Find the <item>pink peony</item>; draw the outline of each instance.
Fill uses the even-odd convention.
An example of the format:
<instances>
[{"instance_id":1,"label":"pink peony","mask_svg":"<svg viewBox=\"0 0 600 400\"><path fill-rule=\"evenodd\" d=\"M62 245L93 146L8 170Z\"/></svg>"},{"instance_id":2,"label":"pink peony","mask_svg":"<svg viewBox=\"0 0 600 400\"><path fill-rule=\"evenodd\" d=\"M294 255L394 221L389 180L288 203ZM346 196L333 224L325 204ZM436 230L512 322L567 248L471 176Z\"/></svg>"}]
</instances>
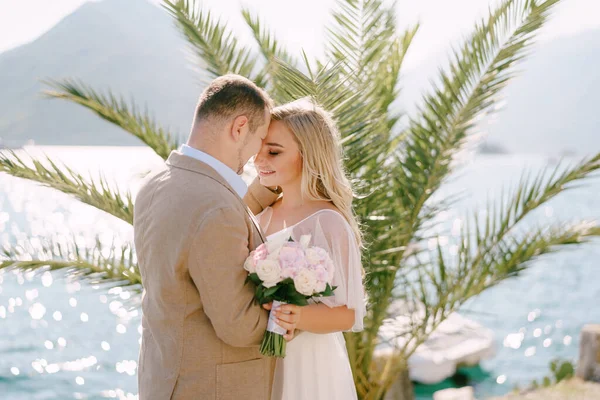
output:
<instances>
[{"instance_id":1,"label":"pink peony","mask_svg":"<svg viewBox=\"0 0 600 400\"><path fill-rule=\"evenodd\" d=\"M302 269L306 268L306 261L304 252L301 247L297 243L293 242L287 242L280 250L278 260L283 270L288 271L286 275L295 275L294 271L298 271Z\"/></svg>"},{"instance_id":2,"label":"pink peony","mask_svg":"<svg viewBox=\"0 0 600 400\"><path fill-rule=\"evenodd\" d=\"M313 268L317 281L317 283L315 287L315 291L318 292L323 292L326 288L327 283L330 283L330 279L328 277L328 272L325 266L323 265L319 265Z\"/></svg>"},{"instance_id":3,"label":"pink peony","mask_svg":"<svg viewBox=\"0 0 600 400\"><path fill-rule=\"evenodd\" d=\"M306 250L306 257L309 264L312 269L321 271L321 274L322 278L320 278L323 282L331 283L333 278L334 272L334 265L328 253L324 249L317 247L312 247ZM324 272L326 276L322 276Z\"/></svg>"},{"instance_id":4,"label":"pink peony","mask_svg":"<svg viewBox=\"0 0 600 400\"><path fill-rule=\"evenodd\" d=\"M254 264L254 268L259 263L257 262L267 259L267 258L269 254L267 248L264 244L259 245L255 250L250 253L250 256L252 257Z\"/></svg>"}]
</instances>

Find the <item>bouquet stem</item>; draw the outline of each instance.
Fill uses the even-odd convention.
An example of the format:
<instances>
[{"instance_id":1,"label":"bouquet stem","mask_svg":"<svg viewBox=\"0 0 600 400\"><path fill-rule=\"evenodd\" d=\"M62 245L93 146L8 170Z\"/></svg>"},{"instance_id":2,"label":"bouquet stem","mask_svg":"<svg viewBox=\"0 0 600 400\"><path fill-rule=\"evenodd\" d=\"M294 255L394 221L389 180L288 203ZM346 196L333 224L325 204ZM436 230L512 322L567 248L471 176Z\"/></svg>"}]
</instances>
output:
<instances>
[{"instance_id":1,"label":"bouquet stem","mask_svg":"<svg viewBox=\"0 0 600 400\"><path fill-rule=\"evenodd\" d=\"M270 357L285 357L286 353L286 341L282 335L272 332L266 331L263 337L263 339L260 347L260 351L262 355Z\"/></svg>"},{"instance_id":2,"label":"bouquet stem","mask_svg":"<svg viewBox=\"0 0 600 400\"><path fill-rule=\"evenodd\" d=\"M261 355L262 354L269 357L285 357L286 351L286 341L283 336L287 331L281 327L276 323L276 319L273 314L284 302L273 301L271 312L269 316L268 326L263 338L260 348Z\"/></svg>"}]
</instances>

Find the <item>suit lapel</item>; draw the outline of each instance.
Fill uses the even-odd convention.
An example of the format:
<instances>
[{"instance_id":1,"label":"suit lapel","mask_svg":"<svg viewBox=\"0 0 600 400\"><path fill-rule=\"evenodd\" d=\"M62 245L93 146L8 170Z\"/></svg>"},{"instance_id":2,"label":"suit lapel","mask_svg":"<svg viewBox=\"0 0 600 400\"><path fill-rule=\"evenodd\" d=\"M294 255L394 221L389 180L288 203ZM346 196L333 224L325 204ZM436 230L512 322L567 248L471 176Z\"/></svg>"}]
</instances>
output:
<instances>
[{"instance_id":1,"label":"suit lapel","mask_svg":"<svg viewBox=\"0 0 600 400\"><path fill-rule=\"evenodd\" d=\"M247 205L244 204L246 212L250 218L263 243L267 241L258 222L252 212Z\"/></svg>"},{"instance_id":2,"label":"suit lapel","mask_svg":"<svg viewBox=\"0 0 600 400\"><path fill-rule=\"evenodd\" d=\"M266 240L258 223L252 212L248 207L243 200L221 175L211 167L203 162L184 155L177 151L172 151L166 162L171 167L182 169L201 174L216 181L226 188L240 201L263 243L267 241Z\"/></svg>"}]
</instances>

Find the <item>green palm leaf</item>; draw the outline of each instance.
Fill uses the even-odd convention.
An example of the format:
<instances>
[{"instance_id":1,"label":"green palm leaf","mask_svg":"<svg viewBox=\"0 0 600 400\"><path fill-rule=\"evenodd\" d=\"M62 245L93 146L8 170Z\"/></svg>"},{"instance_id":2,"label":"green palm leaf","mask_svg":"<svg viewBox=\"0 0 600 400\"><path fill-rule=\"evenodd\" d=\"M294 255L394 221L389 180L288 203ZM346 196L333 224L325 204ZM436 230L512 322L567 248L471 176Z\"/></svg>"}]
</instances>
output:
<instances>
[{"instance_id":1,"label":"green palm leaf","mask_svg":"<svg viewBox=\"0 0 600 400\"><path fill-rule=\"evenodd\" d=\"M107 247L101 245L99 239L93 248L83 248L77 245L76 240L72 240L53 238L55 239L46 239L37 244L26 243L10 248L5 248L0 251L0 270L4 269L17 268L27 271L32 270L63 270L69 274L95 282L117 282L121 285L132 286L141 285L141 277L135 259L133 246L127 244L118 247L114 246Z\"/></svg>"},{"instance_id":2,"label":"green palm leaf","mask_svg":"<svg viewBox=\"0 0 600 400\"><path fill-rule=\"evenodd\" d=\"M281 45L277 40L274 34L266 28L265 23L257 15L253 15L249 9L242 9L242 16L251 30L255 40L258 45L265 62L265 66L254 79L260 83L265 82L265 87L269 92L272 98L278 103L284 103L285 95L279 92L285 85L277 81L275 71L278 65L277 59L292 66L297 66L297 61Z\"/></svg>"},{"instance_id":3,"label":"green palm leaf","mask_svg":"<svg viewBox=\"0 0 600 400\"><path fill-rule=\"evenodd\" d=\"M464 144L468 133L472 130L475 118L495 102L495 97L513 75L512 65L522 57L536 31L543 25L552 6L556 4L558 0L548 0L538 5L530 1L510 1L505 1L483 22L477 25L475 31L465 43L460 53L456 52L450 67L451 75L441 72L440 84L434 88L434 93L426 96L417 116L412 119L391 168L391 187L398 188L388 200L395 203L394 207L389 207L389 220L400 221L385 235L378 237L377 248L406 248L427 221L438 213L436 209L428 210L426 204L451 171L452 158ZM381 290L373 293L374 298L389 298L394 285L390 283L386 285L376 285ZM403 257L401 252L384 260L393 265L399 265ZM377 278L392 282L395 277L395 271L384 272ZM380 324L385 316L383 306L375 317L376 325Z\"/></svg>"},{"instance_id":4,"label":"green palm leaf","mask_svg":"<svg viewBox=\"0 0 600 400\"><path fill-rule=\"evenodd\" d=\"M244 47L221 20L215 20L210 11L201 10L195 0L185 0L173 1L165 0L162 5L174 18L178 27L199 59L203 61L203 71L206 70L212 78L231 73L239 74L255 81L258 86L264 86L265 82L256 78L261 76L255 73L256 59L251 50Z\"/></svg>"},{"instance_id":5,"label":"green palm leaf","mask_svg":"<svg viewBox=\"0 0 600 400\"><path fill-rule=\"evenodd\" d=\"M105 179L87 179L66 166L60 166L48 158L44 162L32 158L29 163L11 151L4 153L0 152L0 172L5 172L13 176L37 182L45 186L53 188L73 196L84 203L106 212L131 224L133 223L133 202L130 193L121 194L118 190L112 189Z\"/></svg>"},{"instance_id":6,"label":"green palm leaf","mask_svg":"<svg viewBox=\"0 0 600 400\"><path fill-rule=\"evenodd\" d=\"M104 95L81 83L73 80L66 80L61 82L51 81L46 82L56 90L44 92L48 97L67 100L85 107L103 119L116 125L135 136L155 151L161 158L166 159L172 150L176 149L178 145L178 135L169 132L160 127L147 112L141 113L134 104L128 105L124 99L120 99L111 93Z\"/></svg>"}]
</instances>

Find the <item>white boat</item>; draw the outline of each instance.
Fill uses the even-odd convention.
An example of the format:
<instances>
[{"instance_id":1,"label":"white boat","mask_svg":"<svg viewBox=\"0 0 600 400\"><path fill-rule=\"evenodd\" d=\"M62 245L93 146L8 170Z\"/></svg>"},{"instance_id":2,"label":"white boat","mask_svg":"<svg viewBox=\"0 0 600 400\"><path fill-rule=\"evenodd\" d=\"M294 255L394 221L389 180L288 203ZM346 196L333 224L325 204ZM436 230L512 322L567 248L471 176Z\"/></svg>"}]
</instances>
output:
<instances>
[{"instance_id":1,"label":"white boat","mask_svg":"<svg viewBox=\"0 0 600 400\"><path fill-rule=\"evenodd\" d=\"M479 364L483 360L491 358L495 355L495 343L493 331L457 313L453 313L432 332L427 340L418 347L412 356L408 359L409 374L411 380L425 384L436 384L454 375L459 366L470 366ZM412 325L425 319L425 311L422 305L408 307L404 302L394 302L389 310L390 317L386 320L380 330L380 335L381 344L375 352L375 356L385 356L390 354L394 351L394 347L401 348L406 345L406 337L402 334L408 331Z\"/></svg>"}]
</instances>

